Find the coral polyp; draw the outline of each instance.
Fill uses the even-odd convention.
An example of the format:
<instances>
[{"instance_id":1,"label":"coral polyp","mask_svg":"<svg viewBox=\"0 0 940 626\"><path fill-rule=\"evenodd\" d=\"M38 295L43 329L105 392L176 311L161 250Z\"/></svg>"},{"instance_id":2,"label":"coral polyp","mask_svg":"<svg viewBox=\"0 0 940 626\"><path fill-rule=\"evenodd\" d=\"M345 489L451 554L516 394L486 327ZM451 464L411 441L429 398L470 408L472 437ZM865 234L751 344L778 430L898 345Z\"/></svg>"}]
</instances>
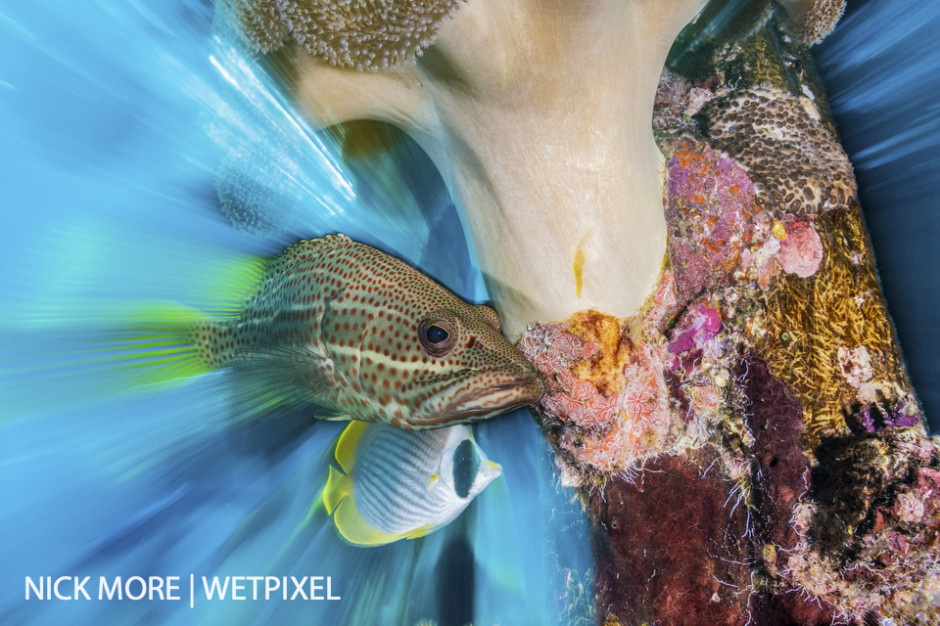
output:
<instances>
[{"instance_id":1,"label":"coral polyp","mask_svg":"<svg viewBox=\"0 0 940 626\"><path fill-rule=\"evenodd\" d=\"M558 449L564 482L573 485L587 484L602 474L631 475L648 461L663 455L674 455L699 444L727 410L724 388L729 382L731 357L721 336L723 325L719 311L702 301L677 316L674 275L666 270L653 297L641 315L626 321L589 311L564 322L539 325L526 332L518 346L548 380L548 391L538 405L540 420ZM598 328L606 328L608 341L597 342ZM668 333L663 330L668 324L676 324Z\"/></svg>"},{"instance_id":2,"label":"coral polyp","mask_svg":"<svg viewBox=\"0 0 940 626\"><path fill-rule=\"evenodd\" d=\"M393 67L418 53L430 44L441 24L460 4L460 0L437 0L415 2L394 0L379 2L330 2L319 0L220 0L220 6L237 27L238 31L251 48L264 53L275 51L291 39L312 55L331 65L351 69L376 71Z\"/></svg>"},{"instance_id":3,"label":"coral polyp","mask_svg":"<svg viewBox=\"0 0 940 626\"><path fill-rule=\"evenodd\" d=\"M824 127L818 107L813 99L806 95L795 96L784 90L773 87L743 90L710 102L701 113L707 121L710 144L740 164L754 182L759 204L776 219L783 214L811 215L847 204L856 194L856 185L849 160L835 136Z\"/></svg>"}]
</instances>

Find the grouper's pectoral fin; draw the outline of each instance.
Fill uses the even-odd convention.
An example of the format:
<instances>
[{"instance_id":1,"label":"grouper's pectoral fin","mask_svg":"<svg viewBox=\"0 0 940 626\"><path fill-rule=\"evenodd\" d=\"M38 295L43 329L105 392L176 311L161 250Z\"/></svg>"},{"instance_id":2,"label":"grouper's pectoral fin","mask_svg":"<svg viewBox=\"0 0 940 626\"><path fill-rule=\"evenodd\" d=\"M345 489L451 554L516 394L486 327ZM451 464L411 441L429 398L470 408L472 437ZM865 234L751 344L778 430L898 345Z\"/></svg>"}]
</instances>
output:
<instances>
[{"instance_id":1,"label":"grouper's pectoral fin","mask_svg":"<svg viewBox=\"0 0 940 626\"><path fill-rule=\"evenodd\" d=\"M333 360L304 347L270 347L236 355L229 362L239 379L239 386L249 394L264 398L271 402L284 405L297 404L312 404L322 408L316 413L320 419L347 419L339 405L339 396L346 383L345 377L337 370Z\"/></svg>"}]
</instances>

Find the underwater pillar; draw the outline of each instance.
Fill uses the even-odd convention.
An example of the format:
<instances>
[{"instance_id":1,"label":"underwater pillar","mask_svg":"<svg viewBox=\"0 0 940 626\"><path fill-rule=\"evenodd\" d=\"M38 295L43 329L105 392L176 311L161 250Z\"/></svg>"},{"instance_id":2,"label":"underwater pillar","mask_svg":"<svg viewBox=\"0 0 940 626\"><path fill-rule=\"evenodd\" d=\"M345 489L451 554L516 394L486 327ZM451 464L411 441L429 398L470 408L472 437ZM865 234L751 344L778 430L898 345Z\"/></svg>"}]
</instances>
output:
<instances>
[{"instance_id":1,"label":"underwater pillar","mask_svg":"<svg viewBox=\"0 0 940 626\"><path fill-rule=\"evenodd\" d=\"M808 47L834 28L844 4L833 0L711 1L558 3L471 1L373 5L370 10L284 1L219 0L218 6L249 47L266 54L290 92L319 128L365 118L395 124L422 146L443 174L461 213L507 336L516 340L550 387L536 408L537 418L556 454L561 482L576 491L593 523L598 620L605 624L679 624L936 622L940 589L940 447L927 433L883 299L849 161L841 148Z\"/></svg>"}]
</instances>

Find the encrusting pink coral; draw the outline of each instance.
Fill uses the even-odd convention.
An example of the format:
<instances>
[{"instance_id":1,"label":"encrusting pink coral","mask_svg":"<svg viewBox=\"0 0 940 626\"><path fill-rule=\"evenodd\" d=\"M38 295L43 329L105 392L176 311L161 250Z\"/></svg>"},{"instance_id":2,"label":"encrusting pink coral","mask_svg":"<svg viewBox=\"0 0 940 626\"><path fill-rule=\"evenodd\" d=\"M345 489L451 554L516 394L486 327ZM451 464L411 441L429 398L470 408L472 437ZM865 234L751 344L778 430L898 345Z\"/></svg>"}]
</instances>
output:
<instances>
[{"instance_id":1,"label":"encrusting pink coral","mask_svg":"<svg viewBox=\"0 0 940 626\"><path fill-rule=\"evenodd\" d=\"M813 275L819 270L823 257L823 248L821 240L810 220L805 218L785 221L786 235L780 243L780 249L777 260L783 271L805 278Z\"/></svg>"},{"instance_id":2,"label":"encrusting pink coral","mask_svg":"<svg viewBox=\"0 0 940 626\"><path fill-rule=\"evenodd\" d=\"M611 318L598 315L536 326L525 333L518 347L546 377L548 390L538 406L541 423L558 450L565 484L577 485L593 474L630 474L651 459L677 453L700 442L710 424L721 418L725 402L721 384L728 384L730 375L725 362L729 355L720 336L723 326L720 311L703 300L690 306L679 316L671 333L664 330L676 313L675 283L672 271L666 270L648 306L635 319L616 321L618 340L604 347L577 335L589 333L585 319L596 325L610 324ZM590 361L602 358L605 350L609 359L617 358L616 380L599 379L592 368L584 366Z\"/></svg>"},{"instance_id":3,"label":"encrusting pink coral","mask_svg":"<svg viewBox=\"0 0 940 626\"><path fill-rule=\"evenodd\" d=\"M721 314L716 310L703 303L693 307L689 307L689 311L680 321L672 333L673 338L668 345L669 349L676 357L673 362L673 369L679 369L680 365L678 354L694 350L707 343L716 336L722 327ZM692 367L686 367L686 372L690 371Z\"/></svg>"},{"instance_id":4,"label":"encrusting pink coral","mask_svg":"<svg viewBox=\"0 0 940 626\"><path fill-rule=\"evenodd\" d=\"M727 285L741 261L742 254L752 244L754 216L760 211L755 203L754 186L746 173L729 159L715 154L707 144L682 141L674 145L674 151L667 167L668 190L665 211L670 237L668 241L669 256L675 272L678 298L687 299L700 292L708 285Z\"/></svg>"},{"instance_id":5,"label":"encrusting pink coral","mask_svg":"<svg viewBox=\"0 0 940 626\"><path fill-rule=\"evenodd\" d=\"M639 451L641 434L631 427L645 422L658 425L663 412L655 410L662 405L664 386L654 370L648 367L649 354L628 366L619 381L626 384L619 392L604 396L591 381L576 377L571 371L581 362L597 355L597 345L582 341L561 324L547 324L538 326L525 333L519 347L549 381L548 390L540 405L547 423L564 424L556 443L570 452L574 462L606 473L633 465L628 455ZM572 482L581 482L571 475ZM631 417L636 419L631 423L627 421Z\"/></svg>"},{"instance_id":6,"label":"encrusting pink coral","mask_svg":"<svg viewBox=\"0 0 940 626\"><path fill-rule=\"evenodd\" d=\"M740 269L745 273L737 277L746 281L755 278L761 289L768 289L772 278L782 270L804 278L814 275L822 265L824 249L811 217L797 217L784 212L776 223L757 203L756 188L746 173L730 159L716 155L707 144L683 140L670 145L673 155L667 166L668 192L665 209L670 236L668 248L672 265L675 270L678 295L682 299L691 298L708 287L731 285Z\"/></svg>"}]
</instances>

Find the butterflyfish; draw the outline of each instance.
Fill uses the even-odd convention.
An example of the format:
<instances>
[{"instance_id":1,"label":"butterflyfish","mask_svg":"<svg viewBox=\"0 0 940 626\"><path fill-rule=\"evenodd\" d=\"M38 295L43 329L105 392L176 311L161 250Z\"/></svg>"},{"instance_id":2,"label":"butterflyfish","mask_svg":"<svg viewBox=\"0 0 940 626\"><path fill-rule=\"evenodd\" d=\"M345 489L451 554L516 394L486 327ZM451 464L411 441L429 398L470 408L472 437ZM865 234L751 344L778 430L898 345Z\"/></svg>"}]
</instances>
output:
<instances>
[{"instance_id":1,"label":"butterflyfish","mask_svg":"<svg viewBox=\"0 0 940 626\"><path fill-rule=\"evenodd\" d=\"M323 502L339 533L347 542L359 546L379 546L406 538L411 539L427 535L454 520L487 485L501 474L501 466L488 459L476 442L468 425L461 424L434 430L411 432L381 424L353 422L341 433L336 446L335 457L340 470L331 465L328 480L323 492Z\"/></svg>"},{"instance_id":2,"label":"butterflyfish","mask_svg":"<svg viewBox=\"0 0 940 626\"><path fill-rule=\"evenodd\" d=\"M252 290L228 318L210 318L201 314L173 314L163 326L182 329L191 348L188 355L175 352L166 358L175 366L189 357L189 371L205 371L226 367L252 374L277 402L316 405L315 416L324 419L349 419L384 423L415 430L485 419L537 401L543 393L543 382L521 352L501 334L497 313L487 306L468 304L413 267L381 251L339 234L298 243L276 257L255 262Z\"/></svg>"}]
</instances>

